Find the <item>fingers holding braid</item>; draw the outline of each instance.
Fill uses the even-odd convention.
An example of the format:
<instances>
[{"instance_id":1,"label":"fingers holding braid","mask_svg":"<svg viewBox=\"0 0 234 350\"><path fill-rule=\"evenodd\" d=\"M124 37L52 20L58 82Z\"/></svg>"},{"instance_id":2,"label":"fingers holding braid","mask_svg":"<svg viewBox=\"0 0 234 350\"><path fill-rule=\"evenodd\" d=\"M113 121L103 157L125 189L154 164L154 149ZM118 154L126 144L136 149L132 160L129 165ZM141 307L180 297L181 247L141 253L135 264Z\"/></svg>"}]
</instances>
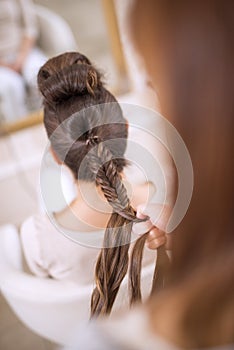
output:
<instances>
[{"instance_id":1,"label":"fingers holding braid","mask_svg":"<svg viewBox=\"0 0 234 350\"><path fill-rule=\"evenodd\" d=\"M156 227L154 227L149 231L148 236L146 242L146 246L150 249L157 249L161 246L166 245L167 241L167 238L165 232L160 230Z\"/></svg>"}]
</instances>

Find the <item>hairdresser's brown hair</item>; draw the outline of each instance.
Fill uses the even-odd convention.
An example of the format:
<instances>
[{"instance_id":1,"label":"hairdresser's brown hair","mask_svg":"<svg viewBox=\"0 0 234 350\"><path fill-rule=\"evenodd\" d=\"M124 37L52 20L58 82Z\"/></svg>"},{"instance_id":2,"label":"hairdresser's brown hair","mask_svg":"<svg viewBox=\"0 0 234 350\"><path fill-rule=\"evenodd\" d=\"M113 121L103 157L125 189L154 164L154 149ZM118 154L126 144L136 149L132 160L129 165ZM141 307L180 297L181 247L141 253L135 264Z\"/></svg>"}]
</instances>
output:
<instances>
[{"instance_id":1,"label":"hairdresser's brown hair","mask_svg":"<svg viewBox=\"0 0 234 350\"><path fill-rule=\"evenodd\" d=\"M233 276L234 256L234 231L233 208L234 188L233 184L234 170L233 154L234 146L234 94L234 2L230 0L185 1L149 0L144 2L136 0L132 9L131 16L132 25L131 30L136 46L143 55L149 73L159 96L162 113L171 120L180 133L188 148L193 163L195 180L193 197L187 214L174 234L173 251L173 262L170 267L170 281L164 304L157 298L150 307L150 316L154 329L182 347L195 348L221 345L234 342L233 316L234 312L234 280ZM174 322L177 331L173 336L170 332L172 328L162 321L165 312L171 315L175 312L178 317ZM170 311L170 306L175 307Z\"/></svg>"},{"instance_id":2,"label":"hairdresser's brown hair","mask_svg":"<svg viewBox=\"0 0 234 350\"><path fill-rule=\"evenodd\" d=\"M126 190L121 180L120 174L126 164L124 157L127 139L127 123L123 116L121 108L112 94L103 87L101 74L84 55L72 52L60 55L49 60L40 70L38 74L38 86L44 98L44 124L54 152L72 171L76 179L95 182L100 187L113 210L105 232L103 246L97 261L95 272L96 287L93 292L91 302L91 316L97 316L110 313L122 281L128 269L128 252L131 240L132 224L143 220L136 218L136 213L129 201ZM130 265L130 296L131 304L141 300L140 285L141 262L143 247L145 238L141 238L133 249ZM161 280L155 272L153 290L157 284L158 279L161 285ZM166 256L164 250L160 249L162 255ZM70 145L65 154L64 149ZM56 129L56 137L53 136Z\"/></svg>"}]
</instances>

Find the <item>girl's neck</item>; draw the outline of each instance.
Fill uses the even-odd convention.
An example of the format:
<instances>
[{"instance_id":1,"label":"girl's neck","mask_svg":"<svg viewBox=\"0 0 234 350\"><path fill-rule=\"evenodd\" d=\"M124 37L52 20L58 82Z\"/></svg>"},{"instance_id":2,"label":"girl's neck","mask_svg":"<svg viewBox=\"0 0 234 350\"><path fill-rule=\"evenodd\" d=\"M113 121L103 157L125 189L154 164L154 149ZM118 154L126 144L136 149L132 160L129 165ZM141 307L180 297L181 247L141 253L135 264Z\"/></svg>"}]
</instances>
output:
<instances>
[{"instance_id":1,"label":"girl's neck","mask_svg":"<svg viewBox=\"0 0 234 350\"><path fill-rule=\"evenodd\" d=\"M77 181L76 185L77 191L77 195L70 205L61 212L56 214L55 216L59 224L60 224L68 229L83 231L95 231L105 229L112 212L112 208L107 201L100 187L96 186L95 183L81 181ZM134 207L143 202L148 202L150 195L155 189L150 188L150 184L145 183L134 187L122 175L122 180L127 190L129 199L133 207Z\"/></svg>"}]
</instances>

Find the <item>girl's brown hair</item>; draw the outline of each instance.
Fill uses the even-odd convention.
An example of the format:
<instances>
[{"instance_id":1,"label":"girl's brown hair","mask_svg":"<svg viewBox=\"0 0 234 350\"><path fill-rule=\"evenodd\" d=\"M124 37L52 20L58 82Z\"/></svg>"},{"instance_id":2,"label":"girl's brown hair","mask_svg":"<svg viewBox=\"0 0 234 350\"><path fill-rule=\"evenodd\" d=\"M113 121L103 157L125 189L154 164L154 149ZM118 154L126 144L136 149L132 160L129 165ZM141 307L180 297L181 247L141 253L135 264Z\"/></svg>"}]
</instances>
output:
<instances>
[{"instance_id":1,"label":"girl's brown hair","mask_svg":"<svg viewBox=\"0 0 234 350\"><path fill-rule=\"evenodd\" d=\"M124 157L127 140L127 123L123 116L121 108L112 94L104 88L100 73L85 56L78 53L65 53L49 60L40 70L38 74L38 86L44 98L44 124L54 152L60 160L63 160L64 148L69 144L71 145L65 157L64 162L72 171L76 179L95 182L100 187L113 210L106 229L104 237L103 247L97 260L95 272L96 286L91 297L91 315L96 316L110 313L122 281L127 272L129 258L128 253L131 240L132 223L142 221L136 217L136 213L129 201L126 190L122 182L120 174L126 164ZM130 262L130 299L131 303L141 300L140 285L141 263L143 249L146 235L143 235L135 244ZM162 285L163 276L158 273L158 264L154 275L153 290ZM168 258L165 251L160 248L157 261ZM53 137L53 132L66 120L65 127L58 128L57 137ZM94 107L91 111L85 112L90 106ZM85 165L81 166L86 158Z\"/></svg>"},{"instance_id":2,"label":"girl's brown hair","mask_svg":"<svg viewBox=\"0 0 234 350\"><path fill-rule=\"evenodd\" d=\"M142 1L136 0L131 13L132 36L138 49L142 52L144 59L160 100L162 113L171 120L185 141L192 159L194 171L194 192L190 207L183 221L174 234L173 251L173 262L170 267L170 288L165 296L165 302L155 299L150 308L150 317L155 330L182 347L195 348L234 343L234 278L233 274L234 260L234 221L233 217L234 189L233 183L234 171L233 153L234 147L234 94L234 2L230 0L185 1L153 0ZM169 316L167 324L162 320L166 312ZM175 321L170 328L171 318ZM173 326L177 331L173 334Z\"/></svg>"}]
</instances>

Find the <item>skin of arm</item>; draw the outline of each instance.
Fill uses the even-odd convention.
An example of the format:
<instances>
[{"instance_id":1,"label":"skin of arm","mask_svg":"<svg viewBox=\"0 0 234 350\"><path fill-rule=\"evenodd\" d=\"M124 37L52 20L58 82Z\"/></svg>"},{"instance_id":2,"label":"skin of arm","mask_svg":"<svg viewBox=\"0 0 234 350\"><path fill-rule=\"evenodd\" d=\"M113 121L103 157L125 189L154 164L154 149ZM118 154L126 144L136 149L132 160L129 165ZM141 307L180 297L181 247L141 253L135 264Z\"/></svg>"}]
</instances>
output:
<instances>
[{"instance_id":1,"label":"skin of arm","mask_svg":"<svg viewBox=\"0 0 234 350\"><path fill-rule=\"evenodd\" d=\"M20 73L24 64L25 61L32 48L34 47L35 42L35 38L24 37L21 44L20 49L16 58L15 62L11 65L11 69L12 69L15 71Z\"/></svg>"},{"instance_id":2,"label":"skin of arm","mask_svg":"<svg viewBox=\"0 0 234 350\"><path fill-rule=\"evenodd\" d=\"M0 61L0 66L3 66L11 69L18 73L21 73L22 69L22 68L27 57L31 50L34 46L35 42L35 39L34 38L24 37L21 44L19 51L14 62L13 63L9 63L2 61Z\"/></svg>"}]
</instances>

